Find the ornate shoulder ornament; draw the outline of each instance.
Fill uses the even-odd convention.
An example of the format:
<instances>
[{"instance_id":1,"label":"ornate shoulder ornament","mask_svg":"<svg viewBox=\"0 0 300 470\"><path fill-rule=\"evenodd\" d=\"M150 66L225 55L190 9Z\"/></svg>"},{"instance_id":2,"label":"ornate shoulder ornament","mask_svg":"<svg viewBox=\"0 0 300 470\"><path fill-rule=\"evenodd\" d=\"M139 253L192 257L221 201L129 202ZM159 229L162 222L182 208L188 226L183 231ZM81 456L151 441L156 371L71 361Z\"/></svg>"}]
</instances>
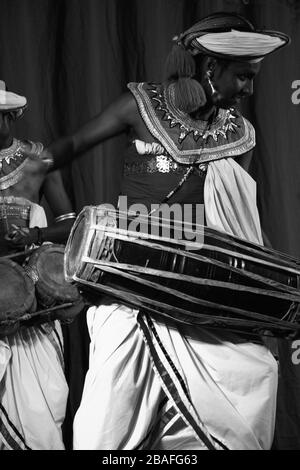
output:
<instances>
[{"instance_id":1,"label":"ornate shoulder ornament","mask_svg":"<svg viewBox=\"0 0 300 470\"><path fill-rule=\"evenodd\" d=\"M40 143L34 143L30 141L21 141L13 138L13 142L10 147L6 149L0 150L0 190L4 190L18 183L22 179L24 174L23 171L26 164L28 158L26 152L30 152L38 156L43 150L43 145Z\"/></svg>"},{"instance_id":2,"label":"ornate shoulder ornament","mask_svg":"<svg viewBox=\"0 0 300 470\"><path fill-rule=\"evenodd\" d=\"M150 132L161 144L176 162L185 164L202 163L223 158L237 156L247 152L255 146L255 132L253 126L234 109L220 109L213 122L208 125L207 122L194 119L189 115L178 110L173 104L174 89L172 83L168 85L159 85L151 83L130 83L128 87L136 99L141 116Z\"/></svg>"}]
</instances>

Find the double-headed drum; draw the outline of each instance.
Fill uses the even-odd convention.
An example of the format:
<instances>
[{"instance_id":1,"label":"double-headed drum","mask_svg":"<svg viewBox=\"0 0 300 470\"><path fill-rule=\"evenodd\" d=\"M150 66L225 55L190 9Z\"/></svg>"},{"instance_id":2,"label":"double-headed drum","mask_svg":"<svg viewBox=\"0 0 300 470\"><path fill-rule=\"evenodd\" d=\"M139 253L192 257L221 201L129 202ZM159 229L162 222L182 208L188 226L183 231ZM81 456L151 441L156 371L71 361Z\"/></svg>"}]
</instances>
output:
<instances>
[{"instance_id":1,"label":"double-headed drum","mask_svg":"<svg viewBox=\"0 0 300 470\"><path fill-rule=\"evenodd\" d=\"M168 221L157 218L145 217L141 225L144 231L137 231L137 218L116 212L102 206L91 206L84 209L79 215L72 229L65 251L65 274L67 279L78 284L83 288L114 296L124 302L152 313L190 324L218 327L225 327L236 330L259 332L267 329L277 334L286 336L298 329L298 316L300 297L300 265L298 261L286 255L239 239L203 226L197 226L198 241L192 242L179 238L165 237L165 229ZM174 234L174 226L170 232Z\"/></svg>"}]
</instances>

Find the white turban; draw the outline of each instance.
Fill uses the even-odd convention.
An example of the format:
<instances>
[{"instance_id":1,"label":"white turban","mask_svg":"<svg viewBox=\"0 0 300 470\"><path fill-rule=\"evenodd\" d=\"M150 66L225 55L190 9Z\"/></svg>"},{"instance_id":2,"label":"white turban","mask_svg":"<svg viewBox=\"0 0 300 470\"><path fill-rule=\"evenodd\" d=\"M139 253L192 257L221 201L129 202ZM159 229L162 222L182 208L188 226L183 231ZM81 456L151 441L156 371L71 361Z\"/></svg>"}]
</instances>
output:
<instances>
[{"instance_id":1,"label":"white turban","mask_svg":"<svg viewBox=\"0 0 300 470\"><path fill-rule=\"evenodd\" d=\"M23 113L25 107L26 107L27 103L27 99L24 97L11 92L6 91L6 87L4 82L0 80L0 112L7 111L5 112L14 111L12 112L16 111L18 116Z\"/></svg>"},{"instance_id":2,"label":"white turban","mask_svg":"<svg viewBox=\"0 0 300 470\"><path fill-rule=\"evenodd\" d=\"M243 60L258 61L267 55L284 46L290 43L290 39L286 34L276 31L262 30L258 30L245 18L234 13L228 13L220 12L208 16L204 18L190 28L173 39L177 44L182 46L193 55L201 53L231 60Z\"/></svg>"},{"instance_id":3,"label":"white turban","mask_svg":"<svg viewBox=\"0 0 300 470\"><path fill-rule=\"evenodd\" d=\"M286 42L283 38L269 34L256 32L249 32L232 30L227 32L210 33L202 35L199 37L195 38L199 45L209 52L239 58L248 57L251 61L251 58L261 60L266 55L283 46Z\"/></svg>"}]
</instances>

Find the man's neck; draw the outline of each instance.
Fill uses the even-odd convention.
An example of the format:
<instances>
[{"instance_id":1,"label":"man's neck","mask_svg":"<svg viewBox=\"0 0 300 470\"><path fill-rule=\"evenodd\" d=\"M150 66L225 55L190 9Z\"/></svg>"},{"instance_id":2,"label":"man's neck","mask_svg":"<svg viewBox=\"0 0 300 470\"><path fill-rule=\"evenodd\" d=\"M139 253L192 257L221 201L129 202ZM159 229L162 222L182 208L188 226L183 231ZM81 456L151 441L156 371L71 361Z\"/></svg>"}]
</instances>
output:
<instances>
[{"instance_id":1,"label":"man's neck","mask_svg":"<svg viewBox=\"0 0 300 470\"><path fill-rule=\"evenodd\" d=\"M12 145L13 141L13 137L11 135L1 138L0 136L0 151L8 148Z\"/></svg>"},{"instance_id":2,"label":"man's neck","mask_svg":"<svg viewBox=\"0 0 300 470\"><path fill-rule=\"evenodd\" d=\"M211 121L216 116L217 110L216 106L212 105L207 105L192 113L193 120L194 119L204 121Z\"/></svg>"}]
</instances>

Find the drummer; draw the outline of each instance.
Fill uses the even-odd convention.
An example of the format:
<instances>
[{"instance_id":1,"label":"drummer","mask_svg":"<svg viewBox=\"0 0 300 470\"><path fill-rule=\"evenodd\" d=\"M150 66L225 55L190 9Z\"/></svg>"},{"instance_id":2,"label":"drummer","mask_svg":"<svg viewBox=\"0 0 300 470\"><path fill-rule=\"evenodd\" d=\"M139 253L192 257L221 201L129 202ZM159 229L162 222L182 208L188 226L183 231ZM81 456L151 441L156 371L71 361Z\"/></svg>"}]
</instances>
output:
<instances>
[{"instance_id":1,"label":"drummer","mask_svg":"<svg viewBox=\"0 0 300 470\"><path fill-rule=\"evenodd\" d=\"M45 241L65 242L76 216L64 188L60 172L53 172L45 177L45 173L41 171L34 171L26 166L27 158L25 153L29 152L38 158L43 149L42 143L15 139L12 135L12 126L15 120L22 116L27 105L26 98L6 91L4 82L0 82L0 253L22 248L34 244L39 245ZM53 224L48 227L44 210L39 204L41 192L44 195L53 213L55 219Z\"/></svg>"},{"instance_id":2,"label":"drummer","mask_svg":"<svg viewBox=\"0 0 300 470\"><path fill-rule=\"evenodd\" d=\"M130 203L144 203L150 210L152 203L205 203L206 225L256 243L264 243L256 203L256 184L247 172L255 142L255 128L235 109L241 100L253 93L253 81L260 69L264 57L287 44L290 39L282 33L257 31L249 21L235 14L220 13L205 18L174 39L174 45L166 64L166 81L160 84L146 83L131 83L127 93L74 134L53 144L42 156L48 166L54 168L63 165L68 159L117 134L130 130L135 139L130 145L126 156L122 194L127 196ZM277 364L265 346L228 333L181 325L171 324L107 299L103 304L89 309L87 319L91 338L90 365L86 378L82 401L74 421L74 449L227 449L271 449L274 429L277 383Z\"/></svg>"},{"instance_id":3,"label":"drummer","mask_svg":"<svg viewBox=\"0 0 300 470\"><path fill-rule=\"evenodd\" d=\"M68 388L65 378L62 351L62 334L60 325L57 321L37 327L28 327L8 336L0 336L0 370L1 392L0 419L0 450L43 450L64 449L61 427L64 419L68 392ZM28 159L26 152L30 151L37 159L44 148L42 144L29 141L19 140L12 136L13 123L22 116L27 106L26 98L7 91L2 81L0 91L0 252L1 256L20 251L30 247L39 245L45 241L65 242L75 217L72 207L65 191L60 173L54 172L45 178L45 173L39 170L35 171L27 165ZM56 219L52 226L48 227L45 212L39 202L40 192L44 193ZM6 288L1 280L1 290Z\"/></svg>"}]
</instances>

